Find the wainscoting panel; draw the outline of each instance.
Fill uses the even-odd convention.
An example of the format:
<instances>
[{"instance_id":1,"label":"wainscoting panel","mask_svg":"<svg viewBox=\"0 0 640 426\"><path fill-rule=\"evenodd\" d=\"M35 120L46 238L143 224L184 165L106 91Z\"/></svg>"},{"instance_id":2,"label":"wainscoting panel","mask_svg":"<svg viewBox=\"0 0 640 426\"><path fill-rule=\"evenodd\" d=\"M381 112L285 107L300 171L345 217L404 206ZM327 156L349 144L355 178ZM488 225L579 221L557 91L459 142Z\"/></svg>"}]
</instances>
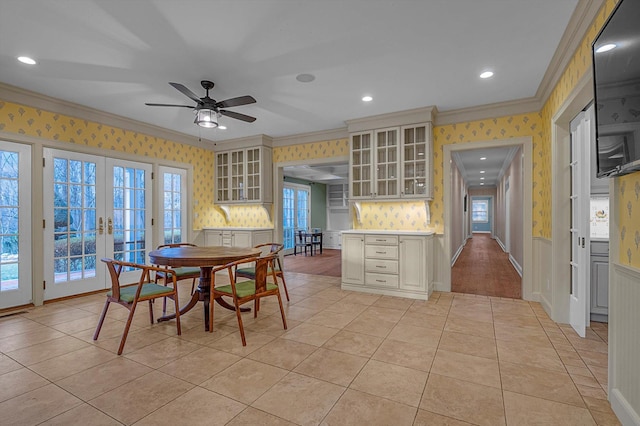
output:
<instances>
[{"instance_id":1,"label":"wainscoting panel","mask_svg":"<svg viewBox=\"0 0 640 426\"><path fill-rule=\"evenodd\" d=\"M434 290L438 291L451 292L451 281L450 277L451 273L451 268L449 258L450 257L445 255L445 239L443 234L435 234L434 238L433 265L434 269Z\"/></svg>"},{"instance_id":2,"label":"wainscoting panel","mask_svg":"<svg viewBox=\"0 0 640 426\"><path fill-rule=\"evenodd\" d=\"M609 387L610 401L613 409L623 425L640 425L640 270L615 263L611 263L609 295L610 295L609 316Z\"/></svg>"}]
</instances>

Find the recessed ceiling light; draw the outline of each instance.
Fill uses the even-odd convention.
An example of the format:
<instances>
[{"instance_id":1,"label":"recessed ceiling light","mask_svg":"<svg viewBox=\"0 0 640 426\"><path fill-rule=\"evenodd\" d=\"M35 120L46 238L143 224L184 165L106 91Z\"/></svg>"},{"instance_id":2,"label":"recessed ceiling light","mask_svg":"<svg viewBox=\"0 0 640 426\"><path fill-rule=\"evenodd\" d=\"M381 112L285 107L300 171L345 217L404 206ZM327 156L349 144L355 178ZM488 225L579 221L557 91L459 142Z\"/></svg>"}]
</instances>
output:
<instances>
[{"instance_id":1,"label":"recessed ceiling light","mask_svg":"<svg viewBox=\"0 0 640 426\"><path fill-rule=\"evenodd\" d=\"M217 128L221 130L226 130L227 128L227 127L223 125L219 125Z\"/></svg>"},{"instance_id":2,"label":"recessed ceiling light","mask_svg":"<svg viewBox=\"0 0 640 426\"><path fill-rule=\"evenodd\" d=\"M486 160L486 157L481 157L480 160Z\"/></svg>"},{"instance_id":3,"label":"recessed ceiling light","mask_svg":"<svg viewBox=\"0 0 640 426\"><path fill-rule=\"evenodd\" d=\"M485 79L492 77L495 74L491 71L486 71L480 74L480 78Z\"/></svg>"},{"instance_id":4,"label":"recessed ceiling light","mask_svg":"<svg viewBox=\"0 0 640 426\"><path fill-rule=\"evenodd\" d=\"M37 62L33 59L29 57L25 56L21 56L17 58L18 60L19 61L25 64L31 65L35 65L36 63Z\"/></svg>"},{"instance_id":5,"label":"recessed ceiling light","mask_svg":"<svg viewBox=\"0 0 640 426\"><path fill-rule=\"evenodd\" d=\"M479 179L483 180L486 178L482 177Z\"/></svg>"},{"instance_id":6,"label":"recessed ceiling light","mask_svg":"<svg viewBox=\"0 0 640 426\"><path fill-rule=\"evenodd\" d=\"M362 101L366 102L370 102L374 99L372 97L367 95L362 98Z\"/></svg>"},{"instance_id":7,"label":"recessed ceiling light","mask_svg":"<svg viewBox=\"0 0 640 426\"><path fill-rule=\"evenodd\" d=\"M480 183L480 185L484 185L484 183Z\"/></svg>"},{"instance_id":8,"label":"recessed ceiling light","mask_svg":"<svg viewBox=\"0 0 640 426\"><path fill-rule=\"evenodd\" d=\"M482 174L483 174L486 172L483 170L479 172Z\"/></svg>"},{"instance_id":9,"label":"recessed ceiling light","mask_svg":"<svg viewBox=\"0 0 640 426\"><path fill-rule=\"evenodd\" d=\"M617 45L615 44L609 43L611 44L606 44L599 47L595 50L597 54L598 53L601 53L609 51L617 47Z\"/></svg>"},{"instance_id":10,"label":"recessed ceiling light","mask_svg":"<svg viewBox=\"0 0 640 426\"><path fill-rule=\"evenodd\" d=\"M309 83L315 80L315 76L311 74L305 73L304 73L296 76L296 80L303 83Z\"/></svg>"}]
</instances>

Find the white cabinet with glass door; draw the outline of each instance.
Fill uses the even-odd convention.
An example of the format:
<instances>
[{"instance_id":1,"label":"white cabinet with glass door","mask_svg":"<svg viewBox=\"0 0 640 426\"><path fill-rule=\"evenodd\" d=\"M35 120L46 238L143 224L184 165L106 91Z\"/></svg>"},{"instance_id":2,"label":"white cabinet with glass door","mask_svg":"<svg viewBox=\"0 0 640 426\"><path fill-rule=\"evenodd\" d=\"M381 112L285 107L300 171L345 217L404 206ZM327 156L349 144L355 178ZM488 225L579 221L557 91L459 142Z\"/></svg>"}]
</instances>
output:
<instances>
[{"instance_id":1,"label":"white cabinet with glass door","mask_svg":"<svg viewBox=\"0 0 640 426\"><path fill-rule=\"evenodd\" d=\"M45 300L100 290L109 286L104 267L99 260L105 257L145 264L151 241L151 165L147 164L44 148L44 206L53 206L44 210L44 250ZM126 272L121 277L126 281L134 278Z\"/></svg>"},{"instance_id":2,"label":"white cabinet with glass door","mask_svg":"<svg viewBox=\"0 0 640 426\"><path fill-rule=\"evenodd\" d=\"M402 177L401 180L401 196L404 198L424 198L431 199L433 190L432 168L432 132L430 123L421 124L402 127L401 132L402 137L401 142L402 149L401 164Z\"/></svg>"},{"instance_id":3,"label":"white cabinet with glass door","mask_svg":"<svg viewBox=\"0 0 640 426\"><path fill-rule=\"evenodd\" d=\"M262 203L269 203L273 201L272 176L272 153L271 148L263 146L248 148L216 153L216 180L215 197L216 203L222 204L229 203L245 203L249 202Z\"/></svg>"},{"instance_id":4,"label":"white cabinet with glass door","mask_svg":"<svg viewBox=\"0 0 640 426\"><path fill-rule=\"evenodd\" d=\"M0 245L2 250L0 258L0 309L9 308L32 303L31 224L31 149L30 145L0 141Z\"/></svg>"},{"instance_id":5,"label":"white cabinet with glass door","mask_svg":"<svg viewBox=\"0 0 640 426\"><path fill-rule=\"evenodd\" d=\"M399 145L398 128L389 128L387 129L379 129L374 132L362 132L351 135L350 171L350 194L353 199L389 198L399 198Z\"/></svg>"}]
</instances>

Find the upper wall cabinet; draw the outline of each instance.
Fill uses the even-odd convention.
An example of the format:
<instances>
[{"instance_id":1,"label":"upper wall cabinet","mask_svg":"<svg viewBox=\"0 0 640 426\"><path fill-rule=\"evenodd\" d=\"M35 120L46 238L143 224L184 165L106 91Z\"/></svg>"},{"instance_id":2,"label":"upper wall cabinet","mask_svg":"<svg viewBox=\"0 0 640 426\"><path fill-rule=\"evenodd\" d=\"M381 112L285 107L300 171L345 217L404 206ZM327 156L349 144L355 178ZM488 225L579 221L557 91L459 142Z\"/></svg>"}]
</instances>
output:
<instances>
[{"instance_id":1,"label":"upper wall cabinet","mask_svg":"<svg viewBox=\"0 0 640 426\"><path fill-rule=\"evenodd\" d=\"M216 153L216 163L215 168L216 176L215 201L219 204L242 203L271 203L273 199L272 164L272 148L264 146L258 146L228 151L224 151Z\"/></svg>"},{"instance_id":2,"label":"upper wall cabinet","mask_svg":"<svg viewBox=\"0 0 640 426\"><path fill-rule=\"evenodd\" d=\"M433 151L432 120L433 108L424 108L405 113L348 121L350 136L350 197L355 200L393 200L409 198L431 200L433 195ZM416 118L420 118L423 122L411 124ZM388 124L396 124L390 127L381 127Z\"/></svg>"}]
</instances>

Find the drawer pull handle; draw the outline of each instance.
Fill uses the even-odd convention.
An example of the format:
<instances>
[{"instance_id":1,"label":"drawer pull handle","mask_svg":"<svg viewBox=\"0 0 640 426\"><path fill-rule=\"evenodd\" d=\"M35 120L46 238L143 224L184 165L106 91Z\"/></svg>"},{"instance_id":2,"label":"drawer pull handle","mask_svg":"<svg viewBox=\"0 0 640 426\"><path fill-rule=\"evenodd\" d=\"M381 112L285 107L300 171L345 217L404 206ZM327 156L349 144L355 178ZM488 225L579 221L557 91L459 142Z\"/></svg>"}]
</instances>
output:
<instances>
[{"instance_id":1,"label":"drawer pull handle","mask_svg":"<svg viewBox=\"0 0 640 426\"><path fill-rule=\"evenodd\" d=\"M376 254L386 254L386 252L382 251L376 251Z\"/></svg>"},{"instance_id":2,"label":"drawer pull handle","mask_svg":"<svg viewBox=\"0 0 640 426\"><path fill-rule=\"evenodd\" d=\"M386 280L384 280L376 279L376 282L382 283L386 283Z\"/></svg>"},{"instance_id":3,"label":"drawer pull handle","mask_svg":"<svg viewBox=\"0 0 640 426\"><path fill-rule=\"evenodd\" d=\"M386 239L376 239L377 242L386 242Z\"/></svg>"},{"instance_id":4,"label":"drawer pull handle","mask_svg":"<svg viewBox=\"0 0 640 426\"><path fill-rule=\"evenodd\" d=\"M378 265L376 265L376 268L386 269L386 266Z\"/></svg>"}]
</instances>

